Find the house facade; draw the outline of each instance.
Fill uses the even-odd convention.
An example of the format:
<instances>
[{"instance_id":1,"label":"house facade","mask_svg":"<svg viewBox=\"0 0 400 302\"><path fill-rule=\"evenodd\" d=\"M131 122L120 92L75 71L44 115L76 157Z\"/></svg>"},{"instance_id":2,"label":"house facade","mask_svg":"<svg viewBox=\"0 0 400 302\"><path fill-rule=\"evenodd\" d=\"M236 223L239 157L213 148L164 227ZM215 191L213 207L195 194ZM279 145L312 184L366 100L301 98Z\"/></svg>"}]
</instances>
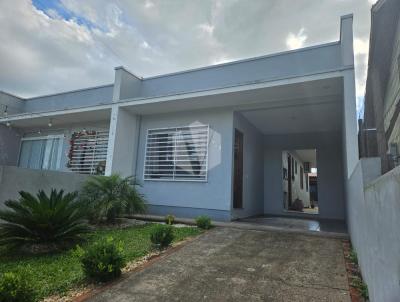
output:
<instances>
[{"instance_id":1,"label":"house facade","mask_svg":"<svg viewBox=\"0 0 400 302\"><path fill-rule=\"evenodd\" d=\"M385 173L396 166L400 165L400 21L400 2L396 0L380 0L375 4L371 10L371 22L370 45L368 68L368 73L365 98L363 119L359 121L359 133L360 157L380 157L382 165L382 173Z\"/></svg>"},{"instance_id":2,"label":"house facade","mask_svg":"<svg viewBox=\"0 0 400 302\"><path fill-rule=\"evenodd\" d=\"M118 173L125 176L134 175L141 185L140 189L148 201L150 214L173 214L180 217L194 217L203 213L217 220L228 220L262 214L279 215L308 215L284 211L282 155L283 150L316 149L318 166L318 202L320 218L346 220L347 182L358 160L353 48L352 15L341 17L340 37L338 41L297 50L147 78L138 77L122 67L116 67L114 84L27 99L23 99L1 92L0 101L2 116L0 120L0 165L18 166L22 169L42 169L84 174L107 174Z\"/></svg>"}]
</instances>

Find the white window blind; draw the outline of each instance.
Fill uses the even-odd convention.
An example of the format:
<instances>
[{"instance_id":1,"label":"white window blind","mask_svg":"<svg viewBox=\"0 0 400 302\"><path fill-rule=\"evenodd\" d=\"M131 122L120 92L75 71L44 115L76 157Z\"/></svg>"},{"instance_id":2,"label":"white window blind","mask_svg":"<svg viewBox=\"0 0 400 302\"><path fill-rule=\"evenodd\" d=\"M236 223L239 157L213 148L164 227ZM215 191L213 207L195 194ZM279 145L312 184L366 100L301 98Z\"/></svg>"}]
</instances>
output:
<instances>
[{"instance_id":1,"label":"white window blind","mask_svg":"<svg viewBox=\"0 0 400 302\"><path fill-rule=\"evenodd\" d=\"M71 171L83 174L98 174L103 175L105 169L107 153L108 139L109 134L108 131L87 131L83 132L75 133L71 136L69 158L68 166Z\"/></svg>"},{"instance_id":2,"label":"white window blind","mask_svg":"<svg viewBox=\"0 0 400 302\"><path fill-rule=\"evenodd\" d=\"M207 181L208 144L209 130L209 125L202 125L200 126L192 126L171 128L149 129L147 135L144 175L144 180L163 180L186 181Z\"/></svg>"}]
</instances>

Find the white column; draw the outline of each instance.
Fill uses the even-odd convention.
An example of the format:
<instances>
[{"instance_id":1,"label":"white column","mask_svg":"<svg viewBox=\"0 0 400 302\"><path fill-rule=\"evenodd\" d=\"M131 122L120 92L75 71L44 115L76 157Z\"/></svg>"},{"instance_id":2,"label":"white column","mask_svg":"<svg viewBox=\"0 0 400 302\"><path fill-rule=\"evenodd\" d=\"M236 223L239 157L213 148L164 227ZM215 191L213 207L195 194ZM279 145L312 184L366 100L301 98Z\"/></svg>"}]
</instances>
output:
<instances>
[{"instance_id":1,"label":"white column","mask_svg":"<svg viewBox=\"0 0 400 302\"><path fill-rule=\"evenodd\" d=\"M343 115L343 129L345 154L345 158L347 171L347 178L349 178L354 170L359 159L358 156L359 153L358 148L357 121L355 87L355 81L354 70L352 69L344 72L343 83L343 99L344 103L343 106L344 110Z\"/></svg>"},{"instance_id":2,"label":"white column","mask_svg":"<svg viewBox=\"0 0 400 302\"><path fill-rule=\"evenodd\" d=\"M139 117L126 110L115 105L112 110L111 116L110 127L109 142L107 154L107 162L105 174L110 175L114 173L117 173L123 176L131 176L135 174L136 168L136 162L139 133Z\"/></svg>"}]
</instances>

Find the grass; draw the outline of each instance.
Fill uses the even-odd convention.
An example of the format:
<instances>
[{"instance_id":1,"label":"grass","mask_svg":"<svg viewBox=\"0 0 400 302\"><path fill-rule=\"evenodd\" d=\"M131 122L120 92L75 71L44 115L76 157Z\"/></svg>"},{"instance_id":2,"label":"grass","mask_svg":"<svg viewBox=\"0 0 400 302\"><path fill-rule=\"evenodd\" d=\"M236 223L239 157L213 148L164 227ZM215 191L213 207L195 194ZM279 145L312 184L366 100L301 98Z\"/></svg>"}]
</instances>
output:
<instances>
[{"instance_id":1,"label":"grass","mask_svg":"<svg viewBox=\"0 0 400 302\"><path fill-rule=\"evenodd\" d=\"M8 256L4 254L0 256L0 274L6 272L21 272L30 280L31 284L37 292L39 299L54 294L61 294L75 286L85 282L85 278L78 258L75 254L73 249L61 253L31 256L23 255ZM131 261L144 256L151 251L150 232L155 227L154 223L141 226L137 226L124 229L104 230L99 230L88 235L87 245L101 238L110 236L122 243L127 261ZM183 240L187 237L199 234L201 231L196 228L189 227L183 228L174 228L175 242Z\"/></svg>"}]
</instances>

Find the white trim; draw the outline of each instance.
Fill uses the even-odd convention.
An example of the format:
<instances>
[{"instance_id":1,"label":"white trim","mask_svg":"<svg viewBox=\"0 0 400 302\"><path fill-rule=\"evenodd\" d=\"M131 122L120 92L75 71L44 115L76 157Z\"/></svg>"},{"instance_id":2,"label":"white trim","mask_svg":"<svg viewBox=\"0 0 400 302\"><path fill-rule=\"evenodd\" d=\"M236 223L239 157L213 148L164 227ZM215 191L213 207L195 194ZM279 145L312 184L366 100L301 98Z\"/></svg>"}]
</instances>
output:
<instances>
[{"instance_id":1,"label":"white trim","mask_svg":"<svg viewBox=\"0 0 400 302\"><path fill-rule=\"evenodd\" d=\"M234 92L238 92L262 88L266 88L278 86L318 80L339 77L344 77L343 71L354 70L354 66L352 65L329 70L307 74L284 77L239 84L228 86L209 89L198 90L167 95L134 98L121 100L111 104L102 104L85 107L77 107L72 109L68 109L51 111L46 111L35 113L23 113L10 115L6 118L0 118L0 123L3 123L36 118L70 114L92 111L105 110L111 110L112 106L124 107L158 103L174 100L179 100L205 96Z\"/></svg>"}]
</instances>

